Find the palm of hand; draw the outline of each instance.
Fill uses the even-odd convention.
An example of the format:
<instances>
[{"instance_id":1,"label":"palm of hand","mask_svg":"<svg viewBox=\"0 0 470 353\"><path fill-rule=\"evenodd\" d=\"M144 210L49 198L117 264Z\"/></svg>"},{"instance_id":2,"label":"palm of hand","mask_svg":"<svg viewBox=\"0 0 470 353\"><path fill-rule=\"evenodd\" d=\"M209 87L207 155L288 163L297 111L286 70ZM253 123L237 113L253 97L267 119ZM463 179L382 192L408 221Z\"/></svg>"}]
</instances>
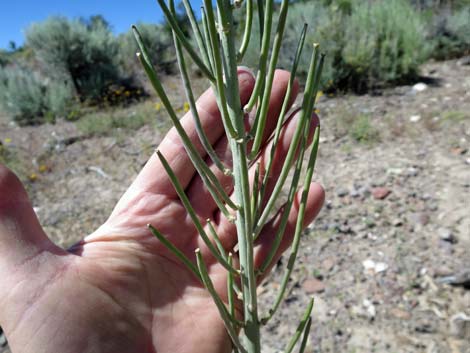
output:
<instances>
[{"instance_id":1,"label":"palm of hand","mask_svg":"<svg viewBox=\"0 0 470 353\"><path fill-rule=\"evenodd\" d=\"M152 224L189 257L194 259L194 250L200 247L215 286L222 298L226 297L226 271L216 263L199 237L157 158L154 155L118 204L107 222L94 233L65 252L52 244L41 230L21 185L5 168L0 168L0 247L2 284L0 288L0 322L8 336L13 352L214 352L230 351L230 342L212 299L195 277L156 239L151 236L146 225ZM174 132L170 132L159 148L168 160L183 185L202 222L209 218L214 223L224 246L230 251L236 243L236 233L233 225L220 215L200 179L195 173ZM200 98L201 119L211 141L226 163L230 163L214 98L209 91ZM286 72L279 72L272 92L268 132L272 131L285 93L288 76ZM260 261L267 250L278 220L275 216L267 225L261 235L255 261ZM324 195L318 185L310 191L307 216L309 222L320 209ZM250 74L240 73L240 87L242 103L248 99L253 85L253 79ZM279 254L288 246L297 212L294 208ZM182 123L193 141L198 141L190 118L185 117ZM227 190L231 189L230 180L211 166ZM287 147L290 140L288 123L282 139ZM282 160L282 147L277 156Z\"/></svg>"}]
</instances>

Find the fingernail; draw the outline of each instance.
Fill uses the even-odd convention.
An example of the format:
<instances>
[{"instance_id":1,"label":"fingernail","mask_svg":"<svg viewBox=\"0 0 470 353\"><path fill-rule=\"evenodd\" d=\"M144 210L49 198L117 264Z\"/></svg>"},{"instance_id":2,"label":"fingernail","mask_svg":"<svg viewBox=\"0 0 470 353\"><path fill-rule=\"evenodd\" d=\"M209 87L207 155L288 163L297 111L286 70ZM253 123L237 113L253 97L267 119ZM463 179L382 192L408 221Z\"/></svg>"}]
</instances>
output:
<instances>
[{"instance_id":1,"label":"fingernail","mask_svg":"<svg viewBox=\"0 0 470 353\"><path fill-rule=\"evenodd\" d=\"M245 66L238 66L237 69L238 74L245 73L249 74L250 75L254 78L255 78L255 74L254 74L253 70Z\"/></svg>"}]
</instances>

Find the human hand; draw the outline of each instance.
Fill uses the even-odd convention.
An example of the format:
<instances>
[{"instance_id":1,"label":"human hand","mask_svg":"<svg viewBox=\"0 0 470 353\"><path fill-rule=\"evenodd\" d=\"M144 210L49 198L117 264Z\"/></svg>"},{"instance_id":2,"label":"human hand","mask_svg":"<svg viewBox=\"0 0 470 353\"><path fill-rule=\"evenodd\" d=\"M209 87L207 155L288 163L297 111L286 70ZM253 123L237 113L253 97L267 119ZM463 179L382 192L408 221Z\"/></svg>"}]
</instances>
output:
<instances>
[{"instance_id":1,"label":"human hand","mask_svg":"<svg viewBox=\"0 0 470 353\"><path fill-rule=\"evenodd\" d=\"M210 296L190 271L149 232L146 224L152 224L191 259L195 262L194 249L200 248L212 280L220 296L226 298L226 271L214 259L197 233L157 156L153 155L118 203L108 220L96 231L66 251L53 244L41 228L21 183L6 167L0 166L0 323L8 338L13 353L41 352L52 353L102 352L107 353L164 352L230 352L231 344L219 314ZM221 215L194 169L176 132L171 130L159 147L184 187L194 208L204 224L211 219L225 248L231 252L237 241L235 226ZM198 109L206 134L225 163L230 166L230 155L215 98L209 89L198 99ZM265 138L265 146L260 158L261 165L269 154L269 136L275 127L289 80L289 73L277 70L271 96ZM274 185L294 132L296 117L294 113L285 124L275 159L270 185ZM268 252L280 218L278 214L267 223L257 241L255 252L255 264L260 264ZM307 205L306 224L310 223L319 211L324 199L323 189L315 183L310 190ZM240 100L244 105L250 97L254 82L252 74L239 69ZM298 211L294 203L283 240L275 261L291 243ZM199 151L203 153L189 112L182 120L182 124ZM232 187L231 180L209 162L211 168L229 193ZM292 95L297 96L297 84ZM315 117L311 124L319 124Z\"/></svg>"}]
</instances>

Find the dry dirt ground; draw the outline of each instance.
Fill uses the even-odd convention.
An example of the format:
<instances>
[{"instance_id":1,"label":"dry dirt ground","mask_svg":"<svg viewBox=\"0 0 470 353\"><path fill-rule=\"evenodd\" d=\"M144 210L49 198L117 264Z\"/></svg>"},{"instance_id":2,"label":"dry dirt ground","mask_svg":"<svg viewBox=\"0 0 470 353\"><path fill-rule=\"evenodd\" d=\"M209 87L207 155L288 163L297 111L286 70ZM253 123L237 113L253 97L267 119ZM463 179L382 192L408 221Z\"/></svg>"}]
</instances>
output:
<instances>
[{"instance_id":1,"label":"dry dirt ground","mask_svg":"<svg viewBox=\"0 0 470 353\"><path fill-rule=\"evenodd\" d=\"M322 124L322 138L315 178L326 187L326 204L318 218L304 235L297 266L290 282L287 299L264 331L265 352L280 352L295 329L310 296L314 295L313 323L307 352L386 352L469 353L470 348L470 67L462 60L426 64L422 74L428 77L427 85L403 86L378 92L373 96L321 96L318 106ZM17 127L0 117L0 141L15 154L38 216L51 238L66 248L104 222L114 205L163 136L163 130L147 125L136 131L113 132L107 136L70 140L81 135L73 122L35 127ZM275 295L286 261L281 260L269 280L259 289L263 310L267 310Z\"/></svg>"}]
</instances>

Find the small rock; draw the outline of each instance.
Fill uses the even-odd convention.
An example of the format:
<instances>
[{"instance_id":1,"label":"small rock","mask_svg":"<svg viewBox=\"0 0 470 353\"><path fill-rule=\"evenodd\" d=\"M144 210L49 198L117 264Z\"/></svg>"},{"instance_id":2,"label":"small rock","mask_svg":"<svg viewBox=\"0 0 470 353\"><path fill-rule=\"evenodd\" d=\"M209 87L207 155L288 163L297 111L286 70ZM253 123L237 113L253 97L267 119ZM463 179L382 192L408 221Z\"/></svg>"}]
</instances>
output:
<instances>
[{"instance_id":1,"label":"small rock","mask_svg":"<svg viewBox=\"0 0 470 353\"><path fill-rule=\"evenodd\" d=\"M406 311L402 309L394 307L388 312L397 319L408 320L411 318L411 315L409 311Z\"/></svg>"},{"instance_id":2,"label":"small rock","mask_svg":"<svg viewBox=\"0 0 470 353\"><path fill-rule=\"evenodd\" d=\"M406 175L410 177L414 177L418 175L419 171L417 168L411 167L406 170Z\"/></svg>"},{"instance_id":3,"label":"small rock","mask_svg":"<svg viewBox=\"0 0 470 353\"><path fill-rule=\"evenodd\" d=\"M421 83L417 83L411 87L414 92L421 92L425 91L428 87L428 85L424 83L420 82Z\"/></svg>"},{"instance_id":4,"label":"small rock","mask_svg":"<svg viewBox=\"0 0 470 353\"><path fill-rule=\"evenodd\" d=\"M395 227L399 227L403 225L403 220L402 220L398 218L394 218L396 219L392 220L392 225Z\"/></svg>"},{"instance_id":5,"label":"small rock","mask_svg":"<svg viewBox=\"0 0 470 353\"><path fill-rule=\"evenodd\" d=\"M388 168L386 171L387 174L396 175L401 175L403 174L403 170L402 168L392 167L393 168Z\"/></svg>"},{"instance_id":6,"label":"small rock","mask_svg":"<svg viewBox=\"0 0 470 353\"><path fill-rule=\"evenodd\" d=\"M411 121L409 122L414 122L414 123L419 121L421 120L421 116L419 115L413 115L411 116L410 116L409 120Z\"/></svg>"},{"instance_id":7,"label":"small rock","mask_svg":"<svg viewBox=\"0 0 470 353\"><path fill-rule=\"evenodd\" d=\"M348 190L343 188L339 188L336 193L338 197L343 197L349 194Z\"/></svg>"},{"instance_id":8,"label":"small rock","mask_svg":"<svg viewBox=\"0 0 470 353\"><path fill-rule=\"evenodd\" d=\"M450 243L455 244L457 241L456 237L453 234L449 229L444 228L440 228L438 231L439 238Z\"/></svg>"},{"instance_id":9,"label":"small rock","mask_svg":"<svg viewBox=\"0 0 470 353\"><path fill-rule=\"evenodd\" d=\"M308 294L319 293L324 291L326 287L324 283L321 281L315 278L310 278L306 280L302 283L302 287L304 291Z\"/></svg>"},{"instance_id":10,"label":"small rock","mask_svg":"<svg viewBox=\"0 0 470 353\"><path fill-rule=\"evenodd\" d=\"M455 286L460 286L465 288L470 289L470 269L463 269L461 271L451 275L439 278L436 280L438 283L445 284L449 284Z\"/></svg>"},{"instance_id":11,"label":"small rock","mask_svg":"<svg viewBox=\"0 0 470 353\"><path fill-rule=\"evenodd\" d=\"M326 272L329 272L335 265L335 260L333 258L329 257L322 261L321 266Z\"/></svg>"},{"instance_id":12,"label":"small rock","mask_svg":"<svg viewBox=\"0 0 470 353\"><path fill-rule=\"evenodd\" d=\"M462 155L466 154L468 150L465 148L459 147L455 147L451 149L451 153L455 155Z\"/></svg>"},{"instance_id":13,"label":"small rock","mask_svg":"<svg viewBox=\"0 0 470 353\"><path fill-rule=\"evenodd\" d=\"M386 198L391 192L391 190L385 187L377 187L373 189L372 190L372 194L374 198L375 199L382 200Z\"/></svg>"},{"instance_id":14,"label":"small rock","mask_svg":"<svg viewBox=\"0 0 470 353\"><path fill-rule=\"evenodd\" d=\"M466 56L461 59L457 61L458 65L465 66L470 65L470 56Z\"/></svg>"},{"instance_id":15,"label":"small rock","mask_svg":"<svg viewBox=\"0 0 470 353\"><path fill-rule=\"evenodd\" d=\"M371 181L371 185L374 187L379 187L383 186L387 183L388 179L388 176L384 176L375 178Z\"/></svg>"},{"instance_id":16,"label":"small rock","mask_svg":"<svg viewBox=\"0 0 470 353\"><path fill-rule=\"evenodd\" d=\"M365 307L367 314L367 316L371 319L375 318L376 314L376 310L374 304L370 301L368 299L364 299L363 302L363 306Z\"/></svg>"},{"instance_id":17,"label":"small rock","mask_svg":"<svg viewBox=\"0 0 470 353\"><path fill-rule=\"evenodd\" d=\"M362 264L365 270L368 272L380 273L385 271L388 269L388 265L386 263L382 262L376 262L370 259L369 259L362 261Z\"/></svg>"},{"instance_id":18,"label":"small rock","mask_svg":"<svg viewBox=\"0 0 470 353\"><path fill-rule=\"evenodd\" d=\"M468 316L464 313L461 312L454 315L450 318L450 330L451 334L462 339L467 340L467 343L470 339L470 316Z\"/></svg>"},{"instance_id":19,"label":"small rock","mask_svg":"<svg viewBox=\"0 0 470 353\"><path fill-rule=\"evenodd\" d=\"M435 278L442 277L447 277L453 274L453 272L450 268L445 266L443 266L433 269L433 274Z\"/></svg>"}]
</instances>

